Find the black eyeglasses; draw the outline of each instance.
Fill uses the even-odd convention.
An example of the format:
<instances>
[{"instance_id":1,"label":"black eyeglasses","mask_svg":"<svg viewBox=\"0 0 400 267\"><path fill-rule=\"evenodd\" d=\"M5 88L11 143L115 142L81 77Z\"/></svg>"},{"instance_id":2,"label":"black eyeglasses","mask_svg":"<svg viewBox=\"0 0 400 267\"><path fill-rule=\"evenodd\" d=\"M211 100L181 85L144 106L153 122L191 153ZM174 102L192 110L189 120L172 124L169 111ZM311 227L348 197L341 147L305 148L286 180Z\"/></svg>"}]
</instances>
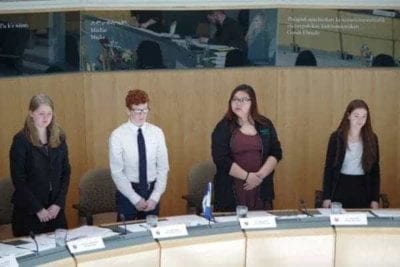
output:
<instances>
[{"instance_id":1,"label":"black eyeglasses","mask_svg":"<svg viewBox=\"0 0 400 267\"><path fill-rule=\"evenodd\" d=\"M240 103L247 103L251 101L251 99L247 97L242 97L244 98L233 98L232 97L231 102Z\"/></svg>"}]
</instances>

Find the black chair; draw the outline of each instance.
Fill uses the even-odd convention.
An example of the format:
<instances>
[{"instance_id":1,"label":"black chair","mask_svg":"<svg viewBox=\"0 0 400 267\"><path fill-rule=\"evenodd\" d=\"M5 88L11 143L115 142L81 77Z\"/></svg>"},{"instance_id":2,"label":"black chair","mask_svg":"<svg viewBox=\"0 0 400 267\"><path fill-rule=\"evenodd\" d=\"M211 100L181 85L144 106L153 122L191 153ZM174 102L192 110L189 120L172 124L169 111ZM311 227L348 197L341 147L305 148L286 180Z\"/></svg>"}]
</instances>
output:
<instances>
[{"instance_id":1,"label":"black chair","mask_svg":"<svg viewBox=\"0 0 400 267\"><path fill-rule=\"evenodd\" d=\"M11 202L12 195L14 191L14 188L10 177L0 178L0 196L1 194L0 201L0 240L5 239L11 238L13 236L11 227L12 215L13 206Z\"/></svg>"},{"instance_id":2,"label":"black chair","mask_svg":"<svg viewBox=\"0 0 400 267\"><path fill-rule=\"evenodd\" d=\"M317 66L317 61L313 53L309 50L303 50L305 51L301 51L298 55L295 62L295 66Z\"/></svg>"},{"instance_id":3,"label":"black chair","mask_svg":"<svg viewBox=\"0 0 400 267\"><path fill-rule=\"evenodd\" d=\"M380 54L376 56L373 59L372 63L372 67L395 67L396 65L396 64L392 56L385 54Z\"/></svg>"},{"instance_id":4,"label":"black chair","mask_svg":"<svg viewBox=\"0 0 400 267\"><path fill-rule=\"evenodd\" d=\"M239 49L236 49L229 51L226 55L225 63L225 67L239 67L244 66L246 65L246 61L244 53L240 50Z\"/></svg>"},{"instance_id":5,"label":"black chair","mask_svg":"<svg viewBox=\"0 0 400 267\"><path fill-rule=\"evenodd\" d=\"M314 207L316 208L320 208L322 207L323 199L323 192L320 190L315 190L314 197ZM381 203L379 203L382 208L389 208L390 204L388 197L386 193L381 193L379 196L380 200L378 201Z\"/></svg>"},{"instance_id":6,"label":"black chair","mask_svg":"<svg viewBox=\"0 0 400 267\"><path fill-rule=\"evenodd\" d=\"M156 42L148 40L146 40L141 42L138 46L136 51L137 55L137 59L136 66L137 69L164 69L165 67L163 60L162 52L159 44Z\"/></svg>"},{"instance_id":7,"label":"black chair","mask_svg":"<svg viewBox=\"0 0 400 267\"><path fill-rule=\"evenodd\" d=\"M193 213L200 214L202 211L202 202L203 198L208 182L212 182L216 173L216 168L214 163L210 160L208 161L202 162L193 166L191 169L187 178L188 180L187 190L188 194L181 197L187 201L187 213Z\"/></svg>"},{"instance_id":8,"label":"black chair","mask_svg":"<svg viewBox=\"0 0 400 267\"><path fill-rule=\"evenodd\" d=\"M74 204L73 207L78 210L81 224L93 225L104 223L115 222L117 217L115 198L116 187L112 179L110 170L105 168L97 168L87 171L82 177L80 181L79 190L80 195L78 204Z\"/></svg>"}]
</instances>

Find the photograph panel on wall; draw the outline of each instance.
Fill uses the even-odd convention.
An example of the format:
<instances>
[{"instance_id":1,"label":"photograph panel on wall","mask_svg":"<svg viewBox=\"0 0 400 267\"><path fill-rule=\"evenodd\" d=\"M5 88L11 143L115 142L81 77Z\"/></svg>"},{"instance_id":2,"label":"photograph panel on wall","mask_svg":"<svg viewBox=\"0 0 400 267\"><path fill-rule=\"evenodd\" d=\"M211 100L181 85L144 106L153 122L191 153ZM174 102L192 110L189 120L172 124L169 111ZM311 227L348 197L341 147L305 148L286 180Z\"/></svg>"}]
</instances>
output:
<instances>
[{"instance_id":1,"label":"photograph panel on wall","mask_svg":"<svg viewBox=\"0 0 400 267\"><path fill-rule=\"evenodd\" d=\"M217 68L247 66L275 66L276 49L277 9L268 10L227 10L191 11L124 11L102 12L85 12L81 14L81 22L82 54L81 69L88 71L129 70L138 69L177 69L200 68Z\"/></svg>"},{"instance_id":2,"label":"photograph panel on wall","mask_svg":"<svg viewBox=\"0 0 400 267\"><path fill-rule=\"evenodd\" d=\"M19 75L26 75L50 73L68 72L79 71L79 36L80 32L79 17L79 12L59 12L57 13L40 13L18 14L4 14L0 15L0 77Z\"/></svg>"},{"instance_id":3,"label":"photograph panel on wall","mask_svg":"<svg viewBox=\"0 0 400 267\"><path fill-rule=\"evenodd\" d=\"M276 66L307 66L330 67L388 67L399 66L400 54L400 12L391 10L359 10L307 9L279 9L278 53Z\"/></svg>"}]
</instances>

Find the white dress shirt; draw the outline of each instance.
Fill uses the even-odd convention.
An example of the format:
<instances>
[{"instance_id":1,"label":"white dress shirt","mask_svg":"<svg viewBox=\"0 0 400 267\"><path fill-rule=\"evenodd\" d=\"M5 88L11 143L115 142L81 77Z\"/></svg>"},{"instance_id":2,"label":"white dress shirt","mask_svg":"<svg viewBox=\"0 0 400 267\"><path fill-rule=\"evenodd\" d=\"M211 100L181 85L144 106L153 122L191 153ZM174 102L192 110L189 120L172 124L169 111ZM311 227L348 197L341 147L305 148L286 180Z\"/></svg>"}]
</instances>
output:
<instances>
[{"instance_id":1,"label":"white dress shirt","mask_svg":"<svg viewBox=\"0 0 400 267\"><path fill-rule=\"evenodd\" d=\"M135 205L142 197L135 192L130 183L139 183L139 160L137 140L137 136L139 127L129 121L116 128L109 137L109 154L110 166L112 178L118 190ZM148 183L155 181L155 185L152 194L151 192L150 198L158 203L162 194L166 190L167 176L169 169L168 156L167 149L163 132L160 128L152 124L145 122L141 127L145 142L146 150L147 179Z\"/></svg>"}]
</instances>

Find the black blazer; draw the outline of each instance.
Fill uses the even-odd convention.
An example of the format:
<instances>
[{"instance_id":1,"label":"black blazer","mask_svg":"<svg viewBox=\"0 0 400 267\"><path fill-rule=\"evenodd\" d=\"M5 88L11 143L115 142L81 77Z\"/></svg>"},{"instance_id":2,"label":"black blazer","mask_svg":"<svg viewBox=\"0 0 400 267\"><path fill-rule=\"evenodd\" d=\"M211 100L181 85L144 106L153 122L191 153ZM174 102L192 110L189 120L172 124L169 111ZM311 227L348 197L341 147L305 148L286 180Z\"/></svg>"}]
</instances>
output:
<instances>
[{"instance_id":1,"label":"black blazer","mask_svg":"<svg viewBox=\"0 0 400 267\"><path fill-rule=\"evenodd\" d=\"M42 209L54 204L58 205L63 210L65 206L65 201L68 189L70 177L70 166L68 158L68 150L65 140L56 148L48 148L48 154L43 148L32 145L29 141L25 134L21 131L14 136L12 145L10 151L10 166L11 176L15 189L12 199L14 205L14 209L23 210L30 214L35 214Z\"/></svg>"},{"instance_id":2,"label":"black blazer","mask_svg":"<svg viewBox=\"0 0 400 267\"><path fill-rule=\"evenodd\" d=\"M323 181L323 199L333 199L337 185L340 178L340 172L344 160L346 149L346 145L342 136L337 130L331 134L328 145L326 157ZM377 159L370 170L366 173L368 198L369 202L374 201L379 202L380 184L380 176L379 153L379 149L378 140L376 135L374 135L376 140L377 152Z\"/></svg>"},{"instance_id":3,"label":"black blazer","mask_svg":"<svg viewBox=\"0 0 400 267\"><path fill-rule=\"evenodd\" d=\"M234 211L236 207L236 200L233 191L233 179L236 179L228 174L234 161L232 155L231 147L232 129L230 129L228 120L222 119L216 126L212 134L212 155L214 163L216 164L217 172L214 178L214 206L217 211ZM282 159L282 152L275 128L270 120L264 117L265 124L261 124L256 122L255 127L262 140L262 159L263 164L269 156L274 156L278 161ZM274 171L264 178L264 179L260 186L260 195L262 200L267 201L272 201L274 198L274 192L273 179ZM237 125L237 129L241 126Z\"/></svg>"}]
</instances>

